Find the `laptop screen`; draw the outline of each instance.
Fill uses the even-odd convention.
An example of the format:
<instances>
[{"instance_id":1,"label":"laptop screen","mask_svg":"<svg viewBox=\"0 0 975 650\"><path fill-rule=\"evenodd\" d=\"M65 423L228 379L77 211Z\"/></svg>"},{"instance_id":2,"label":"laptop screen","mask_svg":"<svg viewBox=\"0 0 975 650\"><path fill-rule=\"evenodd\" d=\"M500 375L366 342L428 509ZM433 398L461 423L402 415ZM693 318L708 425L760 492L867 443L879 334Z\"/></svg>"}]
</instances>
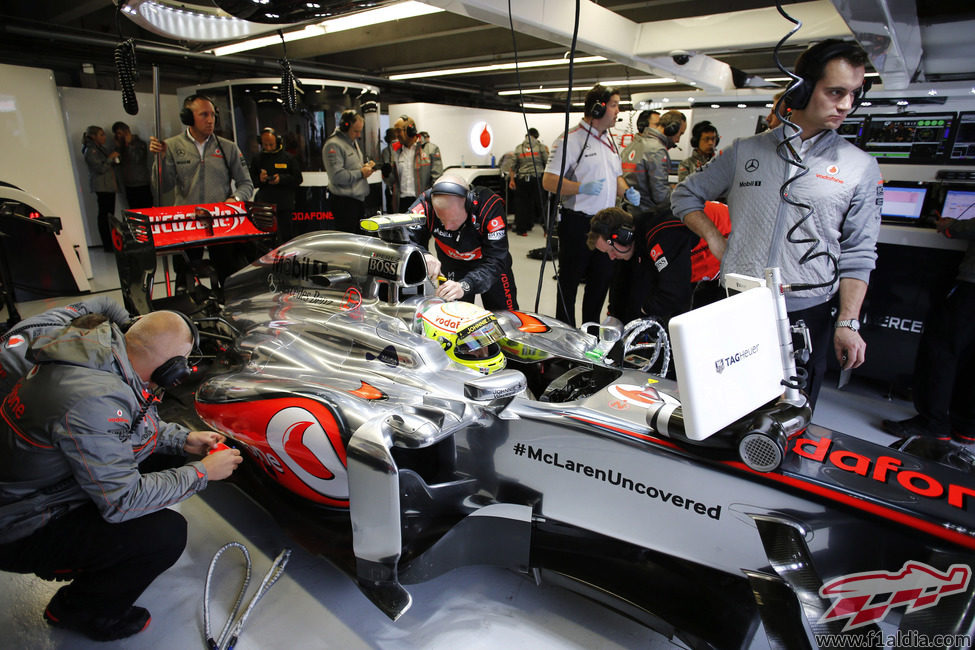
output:
<instances>
[{"instance_id":1,"label":"laptop screen","mask_svg":"<svg viewBox=\"0 0 975 650\"><path fill-rule=\"evenodd\" d=\"M883 204L881 212L882 217L892 217L914 219L919 219L922 215L922 210L927 192L927 187L904 187L887 185L884 189Z\"/></svg>"},{"instance_id":2,"label":"laptop screen","mask_svg":"<svg viewBox=\"0 0 975 650\"><path fill-rule=\"evenodd\" d=\"M963 219L969 219L975 217L975 191L948 190L945 195L944 203L941 214L942 218Z\"/></svg>"}]
</instances>

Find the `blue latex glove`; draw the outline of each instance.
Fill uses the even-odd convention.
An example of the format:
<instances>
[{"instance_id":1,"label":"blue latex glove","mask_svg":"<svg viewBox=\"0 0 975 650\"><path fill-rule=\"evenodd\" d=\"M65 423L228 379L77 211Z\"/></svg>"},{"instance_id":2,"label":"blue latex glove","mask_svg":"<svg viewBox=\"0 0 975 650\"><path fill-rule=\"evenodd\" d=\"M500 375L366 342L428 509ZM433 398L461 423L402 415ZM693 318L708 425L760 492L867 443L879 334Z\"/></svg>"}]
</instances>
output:
<instances>
[{"instance_id":1,"label":"blue latex glove","mask_svg":"<svg viewBox=\"0 0 975 650\"><path fill-rule=\"evenodd\" d=\"M625 191L624 196L625 200L635 206L639 206L641 198L639 191L635 188L631 187Z\"/></svg>"},{"instance_id":2,"label":"blue latex glove","mask_svg":"<svg viewBox=\"0 0 975 650\"><path fill-rule=\"evenodd\" d=\"M578 192L579 194L590 195L599 195L601 192L606 179L600 179L595 181L591 181L580 184Z\"/></svg>"}]
</instances>

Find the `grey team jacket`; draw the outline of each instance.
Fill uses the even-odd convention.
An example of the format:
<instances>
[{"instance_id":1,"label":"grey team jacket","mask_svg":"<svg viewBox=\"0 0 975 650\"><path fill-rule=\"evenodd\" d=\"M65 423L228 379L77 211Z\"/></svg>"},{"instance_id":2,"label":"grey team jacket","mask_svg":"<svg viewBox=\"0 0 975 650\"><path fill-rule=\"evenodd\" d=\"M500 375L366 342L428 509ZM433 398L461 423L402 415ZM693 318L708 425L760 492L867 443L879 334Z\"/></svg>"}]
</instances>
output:
<instances>
[{"instance_id":1,"label":"grey team jacket","mask_svg":"<svg viewBox=\"0 0 975 650\"><path fill-rule=\"evenodd\" d=\"M330 194L347 197L363 201L369 195L369 184L367 179L363 177L361 169L364 163L361 153L353 145L353 141L343 132L336 130L326 141L323 147L323 160L328 176L328 189Z\"/></svg>"},{"instance_id":2,"label":"grey team jacket","mask_svg":"<svg viewBox=\"0 0 975 650\"><path fill-rule=\"evenodd\" d=\"M669 142L666 136L654 129L648 129L645 135L637 136L620 154L624 180L631 187L635 187L640 193L639 211L653 211L664 210L669 206L671 190L668 178L671 162L667 146Z\"/></svg>"},{"instance_id":3,"label":"grey team jacket","mask_svg":"<svg viewBox=\"0 0 975 650\"><path fill-rule=\"evenodd\" d=\"M437 180L443 173L443 164L440 150L435 144L428 142L421 145L418 140L415 146L413 163L416 185L417 197L432 186L433 182ZM391 192L393 203L393 212L406 212L411 206L399 204L399 188L400 184L398 168L398 160L404 149L393 150L391 154L391 167L389 175L384 177Z\"/></svg>"},{"instance_id":4,"label":"grey team jacket","mask_svg":"<svg viewBox=\"0 0 975 650\"><path fill-rule=\"evenodd\" d=\"M548 162L549 154L549 148L538 140L529 136L514 149L514 160L510 171L517 177L523 180L542 176Z\"/></svg>"},{"instance_id":5,"label":"grey team jacket","mask_svg":"<svg viewBox=\"0 0 975 650\"><path fill-rule=\"evenodd\" d=\"M201 204L221 202L231 196L231 179L237 184L233 194L237 200L249 201L254 193L254 186L240 151L234 143L214 135L206 141L202 160L192 138L185 131L165 140L168 149L163 159L162 188L164 195L175 190L173 197L165 197L161 205L174 205ZM154 156L152 186L155 192L159 183L158 156Z\"/></svg>"},{"instance_id":6,"label":"grey team jacket","mask_svg":"<svg viewBox=\"0 0 975 650\"><path fill-rule=\"evenodd\" d=\"M128 362L122 331L109 322L88 330L69 326L38 337L30 347L37 365L18 383L0 406L0 544L26 537L56 517L91 501L106 521L114 523L133 519L182 501L207 486L205 466L199 460L175 469L140 474L137 464L156 451L181 454L189 430L160 420L151 394Z\"/></svg>"},{"instance_id":7,"label":"grey team jacket","mask_svg":"<svg viewBox=\"0 0 975 650\"><path fill-rule=\"evenodd\" d=\"M780 199L779 188L790 175L792 167L776 154L775 147L783 139L783 125L777 129L736 141L698 172L690 175L674 189L672 196L673 213L680 218L692 211L703 209L704 201L726 195L731 217L731 231L721 267L722 274L739 273L761 278L765 267L780 267L784 283L824 283L832 279L832 265L824 255L800 264L800 259L812 245L786 242L787 230L798 222L802 212ZM879 232L883 192L880 170L874 159L830 130L823 133L801 161L810 172L789 185L791 198L814 206L814 213L795 233L793 239L816 239L815 251L827 250L838 259L839 278L854 278L867 282L876 260L876 243ZM838 282L831 286L786 293L788 311L804 309L823 303L838 289Z\"/></svg>"}]
</instances>

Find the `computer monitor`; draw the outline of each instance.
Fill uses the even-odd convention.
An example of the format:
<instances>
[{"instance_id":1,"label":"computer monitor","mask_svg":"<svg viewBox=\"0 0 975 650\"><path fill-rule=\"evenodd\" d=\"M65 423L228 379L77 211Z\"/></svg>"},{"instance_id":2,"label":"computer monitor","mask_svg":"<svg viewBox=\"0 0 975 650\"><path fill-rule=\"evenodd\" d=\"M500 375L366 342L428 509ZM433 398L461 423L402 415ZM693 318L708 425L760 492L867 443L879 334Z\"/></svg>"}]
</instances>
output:
<instances>
[{"instance_id":1,"label":"computer monitor","mask_svg":"<svg viewBox=\"0 0 975 650\"><path fill-rule=\"evenodd\" d=\"M837 130L837 134L856 146L861 146L864 134L866 132L870 117L866 115L859 115L845 119Z\"/></svg>"},{"instance_id":2,"label":"computer monitor","mask_svg":"<svg viewBox=\"0 0 975 650\"><path fill-rule=\"evenodd\" d=\"M881 162L892 163L935 164L946 161L953 126L956 118L955 113L943 113L888 115L871 115L862 147Z\"/></svg>"},{"instance_id":3,"label":"computer monitor","mask_svg":"<svg viewBox=\"0 0 975 650\"><path fill-rule=\"evenodd\" d=\"M975 111L968 111L959 113L958 124L955 136L950 150L949 159L950 162L962 164L970 164L975 163Z\"/></svg>"},{"instance_id":4,"label":"computer monitor","mask_svg":"<svg viewBox=\"0 0 975 650\"><path fill-rule=\"evenodd\" d=\"M884 219L897 221L902 220L919 220L922 216L928 189L926 185L901 186L892 184L885 184L884 189L883 204L881 215Z\"/></svg>"},{"instance_id":5,"label":"computer monitor","mask_svg":"<svg viewBox=\"0 0 975 650\"><path fill-rule=\"evenodd\" d=\"M941 217L961 220L975 218L975 188L972 190L956 190L950 189L945 192L945 197L941 212Z\"/></svg>"}]
</instances>

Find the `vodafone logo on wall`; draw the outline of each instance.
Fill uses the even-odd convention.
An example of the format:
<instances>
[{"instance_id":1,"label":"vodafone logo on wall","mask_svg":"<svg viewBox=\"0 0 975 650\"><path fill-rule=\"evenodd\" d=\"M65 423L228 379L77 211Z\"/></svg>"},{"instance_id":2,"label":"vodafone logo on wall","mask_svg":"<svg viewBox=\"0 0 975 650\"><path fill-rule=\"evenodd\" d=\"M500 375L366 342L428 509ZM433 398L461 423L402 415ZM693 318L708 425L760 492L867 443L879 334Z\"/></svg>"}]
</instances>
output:
<instances>
[{"instance_id":1,"label":"vodafone logo on wall","mask_svg":"<svg viewBox=\"0 0 975 650\"><path fill-rule=\"evenodd\" d=\"M479 121L473 125L470 131L469 141L472 151L478 155L487 155L491 150L493 144L494 136L492 127L485 121Z\"/></svg>"}]
</instances>

